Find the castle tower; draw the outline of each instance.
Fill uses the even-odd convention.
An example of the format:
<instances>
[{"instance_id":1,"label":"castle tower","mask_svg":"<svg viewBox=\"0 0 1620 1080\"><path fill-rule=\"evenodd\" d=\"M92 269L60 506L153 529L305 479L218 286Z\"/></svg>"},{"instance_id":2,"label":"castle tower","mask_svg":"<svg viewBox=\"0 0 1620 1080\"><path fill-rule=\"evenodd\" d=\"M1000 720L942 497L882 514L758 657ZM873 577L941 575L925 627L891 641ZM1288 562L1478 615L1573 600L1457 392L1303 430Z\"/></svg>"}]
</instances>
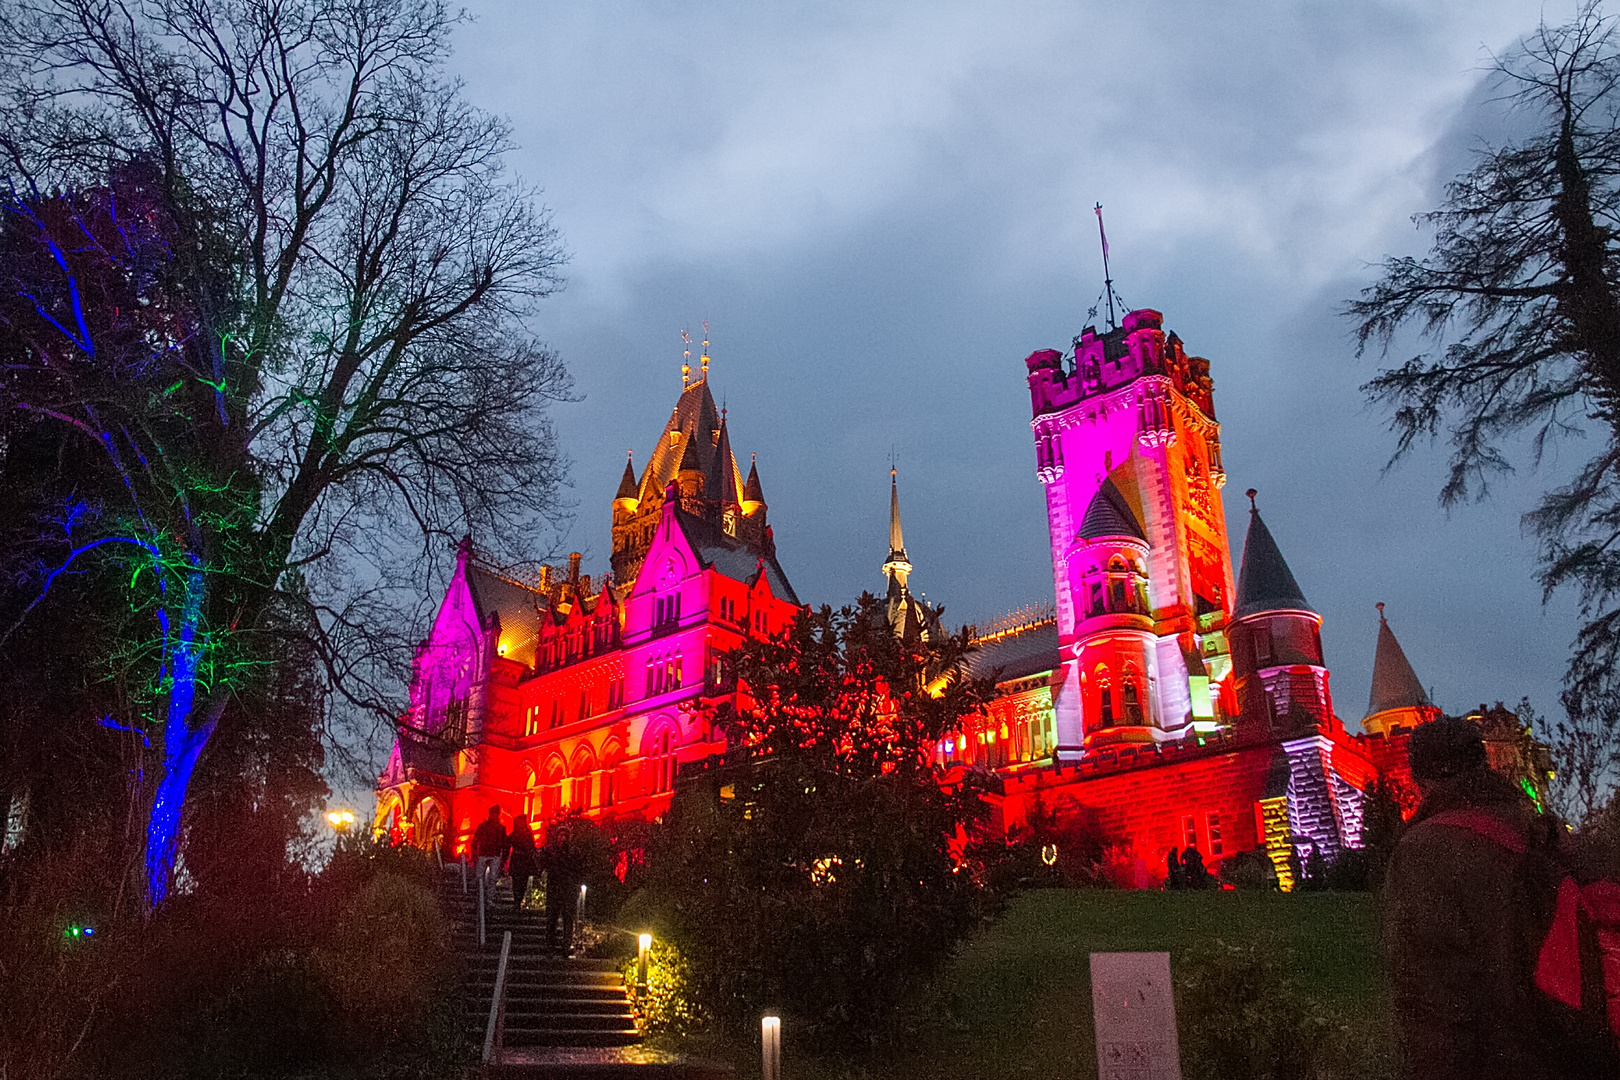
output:
<instances>
[{"instance_id":1,"label":"castle tower","mask_svg":"<svg viewBox=\"0 0 1620 1080\"><path fill-rule=\"evenodd\" d=\"M1046 488L1057 610L1060 667L1053 680L1059 760L1081 757L1088 742L1177 739L1200 727L1218 726L1236 711L1225 635L1233 576L1219 492L1225 480L1207 360L1186 355L1179 338L1162 330L1162 314L1144 309L1127 314L1121 327L1101 335L1089 327L1076 339L1072 359L1048 349L1027 357L1038 474ZM1101 608L1091 600L1094 585L1103 593Z\"/></svg>"},{"instance_id":2,"label":"castle tower","mask_svg":"<svg viewBox=\"0 0 1620 1080\"><path fill-rule=\"evenodd\" d=\"M1329 688L1329 674L1323 659L1320 635L1322 617L1310 607L1275 541L1253 503L1256 492L1250 488L1251 516L1245 543L1229 637L1235 685L1243 722L1268 733L1287 734L1336 724Z\"/></svg>"},{"instance_id":3,"label":"castle tower","mask_svg":"<svg viewBox=\"0 0 1620 1080\"><path fill-rule=\"evenodd\" d=\"M1379 625L1368 709L1362 720L1363 729L1370 735L1383 736L1402 729L1409 730L1441 716L1441 710L1433 705L1384 616L1384 603L1378 603Z\"/></svg>"},{"instance_id":4,"label":"castle tower","mask_svg":"<svg viewBox=\"0 0 1620 1080\"><path fill-rule=\"evenodd\" d=\"M613 502L612 553L611 562L613 581L626 590L634 581L653 539L670 483L675 482L682 509L705 520L723 532L774 555L774 543L755 465L745 486L732 450L725 413L716 407L707 381L707 363L698 382L688 381L638 480L629 464Z\"/></svg>"}]
</instances>

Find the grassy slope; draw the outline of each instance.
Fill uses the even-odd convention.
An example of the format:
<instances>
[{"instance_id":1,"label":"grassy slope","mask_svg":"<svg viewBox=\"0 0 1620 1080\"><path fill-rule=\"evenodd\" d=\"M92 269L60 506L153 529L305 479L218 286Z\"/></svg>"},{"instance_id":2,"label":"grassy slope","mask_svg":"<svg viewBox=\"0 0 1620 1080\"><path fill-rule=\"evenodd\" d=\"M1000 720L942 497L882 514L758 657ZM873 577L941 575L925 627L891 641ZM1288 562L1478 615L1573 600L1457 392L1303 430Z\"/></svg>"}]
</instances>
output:
<instances>
[{"instance_id":1,"label":"grassy slope","mask_svg":"<svg viewBox=\"0 0 1620 1080\"><path fill-rule=\"evenodd\" d=\"M986 1078L1083 1078L1096 1076L1088 960L1092 951L1169 951L1173 972L1187 949L1213 938L1236 944L1267 935L1292 954L1294 969L1304 989L1343 1016L1359 1032L1356 1075L1375 1077L1388 1073L1386 1003L1376 960L1376 911L1367 894L1160 893L1154 892L1041 890L1018 896L1002 919L965 947L942 978L942 998L918 1033L917 1045L858 1066L809 1059L785 1031L784 1072L801 1079L864 1076L890 1080L982 1080ZM749 1047L693 1047L735 1061L739 1078L758 1074L757 1044Z\"/></svg>"}]
</instances>

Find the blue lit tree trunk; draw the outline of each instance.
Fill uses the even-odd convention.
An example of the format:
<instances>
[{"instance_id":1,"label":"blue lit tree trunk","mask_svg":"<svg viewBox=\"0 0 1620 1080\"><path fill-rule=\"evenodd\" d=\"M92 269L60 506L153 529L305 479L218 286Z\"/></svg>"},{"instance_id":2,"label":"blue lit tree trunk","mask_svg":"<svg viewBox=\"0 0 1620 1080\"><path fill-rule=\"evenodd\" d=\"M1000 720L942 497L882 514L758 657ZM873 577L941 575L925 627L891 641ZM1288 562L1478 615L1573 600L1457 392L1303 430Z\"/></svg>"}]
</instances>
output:
<instances>
[{"instance_id":1,"label":"blue lit tree trunk","mask_svg":"<svg viewBox=\"0 0 1620 1080\"><path fill-rule=\"evenodd\" d=\"M145 867L148 906L160 906L170 894L178 855L185 798L200 757L216 725L224 699L203 710L198 707L197 694L203 647L201 621L206 583L204 573L194 568L185 574L181 616L166 658L168 697L163 724L158 728L161 751L161 772L155 787L146 835Z\"/></svg>"}]
</instances>

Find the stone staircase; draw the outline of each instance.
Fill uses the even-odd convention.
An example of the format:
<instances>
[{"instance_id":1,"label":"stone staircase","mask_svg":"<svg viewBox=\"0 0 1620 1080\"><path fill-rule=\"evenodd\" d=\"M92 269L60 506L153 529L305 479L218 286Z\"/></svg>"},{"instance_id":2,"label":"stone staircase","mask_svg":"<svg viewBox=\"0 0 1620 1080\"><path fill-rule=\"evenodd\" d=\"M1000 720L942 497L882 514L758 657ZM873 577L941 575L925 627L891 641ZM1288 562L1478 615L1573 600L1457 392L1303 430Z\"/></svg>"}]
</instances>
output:
<instances>
[{"instance_id":1,"label":"stone staircase","mask_svg":"<svg viewBox=\"0 0 1620 1080\"><path fill-rule=\"evenodd\" d=\"M578 1048L623 1047L639 1043L628 992L621 974L612 961L568 958L545 952L543 915L537 911L513 912L510 886L503 879L486 911L485 944L478 944L477 882L469 869L467 892L463 893L459 868L447 867L441 882L441 898L451 926L456 949L464 958L467 975L462 997L471 1044L482 1049L504 932L512 931L512 945L508 959L502 1049L533 1047Z\"/></svg>"}]
</instances>

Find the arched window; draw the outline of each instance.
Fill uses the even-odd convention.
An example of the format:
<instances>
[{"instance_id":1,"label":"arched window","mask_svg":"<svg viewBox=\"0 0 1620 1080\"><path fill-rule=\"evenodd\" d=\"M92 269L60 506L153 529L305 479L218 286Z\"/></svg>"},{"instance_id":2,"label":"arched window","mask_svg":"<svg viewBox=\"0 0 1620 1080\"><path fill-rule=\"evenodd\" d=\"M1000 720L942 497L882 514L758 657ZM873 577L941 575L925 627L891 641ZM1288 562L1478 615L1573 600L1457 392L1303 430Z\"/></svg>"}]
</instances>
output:
<instances>
[{"instance_id":1,"label":"arched window","mask_svg":"<svg viewBox=\"0 0 1620 1080\"><path fill-rule=\"evenodd\" d=\"M1123 712L1124 722L1134 725L1143 725L1143 712L1141 704L1137 673L1133 667L1127 665L1122 680Z\"/></svg>"},{"instance_id":2,"label":"arched window","mask_svg":"<svg viewBox=\"0 0 1620 1080\"><path fill-rule=\"evenodd\" d=\"M677 760L675 733L672 727L664 726L655 733L647 751L649 773L650 793L660 794L673 790Z\"/></svg>"},{"instance_id":3,"label":"arched window","mask_svg":"<svg viewBox=\"0 0 1620 1080\"><path fill-rule=\"evenodd\" d=\"M1100 727L1110 727L1117 721L1111 684L1106 668L1098 666L1093 681L1096 688L1097 698L1099 702L1098 723Z\"/></svg>"},{"instance_id":4,"label":"arched window","mask_svg":"<svg viewBox=\"0 0 1620 1080\"><path fill-rule=\"evenodd\" d=\"M540 794L540 817L543 822L549 823L559 816L561 808L562 787L565 771L564 763L559 756L554 755L547 760L543 770Z\"/></svg>"},{"instance_id":5,"label":"arched window","mask_svg":"<svg viewBox=\"0 0 1620 1080\"><path fill-rule=\"evenodd\" d=\"M609 809L616 803L617 789L616 780L619 763L622 756L622 749L618 743L610 741L604 748L601 769L601 780L599 785L600 803L603 809Z\"/></svg>"},{"instance_id":6,"label":"arched window","mask_svg":"<svg viewBox=\"0 0 1620 1080\"><path fill-rule=\"evenodd\" d=\"M535 819L539 810L538 801L538 776L533 766L526 766L523 803L524 812L531 820Z\"/></svg>"},{"instance_id":7,"label":"arched window","mask_svg":"<svg viewBox=\"0 0 1620 1080\"><path fill-rule=\"evenodd\" d=\"M596 758L588 746L582 746L575 754L570 772L570 787L569 810L577 812L589 812L593 807L593 790L596 767Z\"/></svg>"}]
</instances>

